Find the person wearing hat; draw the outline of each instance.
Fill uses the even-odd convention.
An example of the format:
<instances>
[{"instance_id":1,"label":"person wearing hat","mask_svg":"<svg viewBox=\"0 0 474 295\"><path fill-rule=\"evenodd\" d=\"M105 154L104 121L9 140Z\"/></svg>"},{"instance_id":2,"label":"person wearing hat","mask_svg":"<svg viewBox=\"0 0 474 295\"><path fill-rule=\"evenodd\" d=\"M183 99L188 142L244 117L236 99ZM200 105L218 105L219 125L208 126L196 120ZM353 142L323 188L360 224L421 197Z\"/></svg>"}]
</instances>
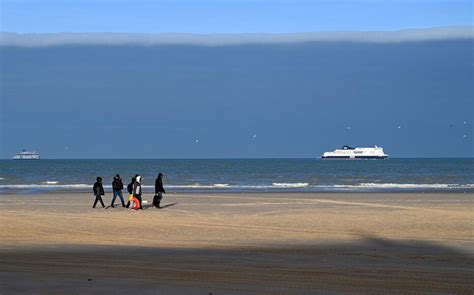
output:
<instances>
[{"instance_id":1,"label":"person wearing hat","mask_svg":"<svg viewBox=\"0 0 474 295\"><path fill-rule=\"evenodd\" d=\"M97 177L95 184L94 182L93 190L95 197L95 201L92 208L95 208L96 205L99 200L101 204L104 209L105 206L101 196L105 195L104 194L104 189L102 183L102 179L101 177Z\"/></svg>"},{"instance_id":2,"label":"person wearing hat","mask_svg":"<svg viewBox=\"0 0 474 295\"><path fill-rule=\"evenodd\" d=\"M114 178L113 183L112 181L113 196L110 207L114 208L114 203L117 196L119 196L119 197L121 201L122 207L125 207L125 204L122 192L123 186L124 188L122 180L119 174L117 174Z\"/></svg>"}]
</instances>

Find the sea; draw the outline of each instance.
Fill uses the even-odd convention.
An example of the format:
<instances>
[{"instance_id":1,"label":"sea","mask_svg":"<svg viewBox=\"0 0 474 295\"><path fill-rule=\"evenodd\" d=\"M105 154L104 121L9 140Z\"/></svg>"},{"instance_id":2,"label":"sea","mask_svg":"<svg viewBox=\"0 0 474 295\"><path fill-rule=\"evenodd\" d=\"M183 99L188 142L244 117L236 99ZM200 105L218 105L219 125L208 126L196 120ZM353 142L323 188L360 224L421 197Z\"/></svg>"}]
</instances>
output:
<instances>
[{"instance_id":1,"label":"sea","mask_svg":"<svg viewBox=\"0 0 474 295\"><path fill-rule=\"evenodd\" d=\"M12 193L31 194L55 191L76 192L92 192L92 186L97 176L102 176L105 190L111 192L111 182L116 174L120 174L125 185L130 182L132 176L139 173L143 178L143 187L145 192L153 192L154 182L159 172L163 173L166 192L337 192L441 192L474 193L474 158L444 159L398 159L394 158L385 160L332 160L310 159L150 159L102 160L0 160L0 194Z\"/></svg>"}]
</instances>

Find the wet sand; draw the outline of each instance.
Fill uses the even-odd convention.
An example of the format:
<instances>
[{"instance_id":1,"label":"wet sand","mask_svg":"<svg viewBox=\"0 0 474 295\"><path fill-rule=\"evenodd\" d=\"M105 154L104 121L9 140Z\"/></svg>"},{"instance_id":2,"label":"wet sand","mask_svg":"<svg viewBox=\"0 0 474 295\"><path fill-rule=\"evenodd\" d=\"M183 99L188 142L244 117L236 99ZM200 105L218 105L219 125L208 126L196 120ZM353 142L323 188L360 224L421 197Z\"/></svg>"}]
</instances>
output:
<instances>
[{"instance_id":1,"label":"wet sand","mask_svg":"<svg viewBox=\"0 0 474 295\"><path fill-rule=\"evenodd\" d=\"M472 194L331 194L301 193L269 194L166 194L162 209L149 208L137 212L121 208L91 209L93 198L90 194L69 193L0 196L0 294L34 293L39 294L127 294L133 292L147 294L270 294L422 293L470 294L474 291L473 252L474 206ZM107 193L104 202L109 203L112 195ZM145 195L144 199L151 202L152 195Z\"/></svg>"}]
</instances>

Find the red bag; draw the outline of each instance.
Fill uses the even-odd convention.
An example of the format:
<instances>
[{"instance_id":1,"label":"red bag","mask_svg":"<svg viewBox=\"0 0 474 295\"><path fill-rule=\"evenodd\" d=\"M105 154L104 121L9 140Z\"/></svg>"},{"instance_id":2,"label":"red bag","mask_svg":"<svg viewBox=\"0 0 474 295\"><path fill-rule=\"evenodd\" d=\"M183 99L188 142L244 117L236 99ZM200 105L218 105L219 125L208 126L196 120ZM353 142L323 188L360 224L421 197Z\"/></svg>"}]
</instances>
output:
<instances>
[{"instance_id":1,"label":"red bag","mask_svg":"<svg viewBox=\"0 0 474 295\"><path fill-rule=\"evenodd\" d=\"M130 205L129 207L130 209L134 209L136 210L140 209L140 204L139 200L135 197L132 197L130 201Z\"/></svg>"}]
</instances>

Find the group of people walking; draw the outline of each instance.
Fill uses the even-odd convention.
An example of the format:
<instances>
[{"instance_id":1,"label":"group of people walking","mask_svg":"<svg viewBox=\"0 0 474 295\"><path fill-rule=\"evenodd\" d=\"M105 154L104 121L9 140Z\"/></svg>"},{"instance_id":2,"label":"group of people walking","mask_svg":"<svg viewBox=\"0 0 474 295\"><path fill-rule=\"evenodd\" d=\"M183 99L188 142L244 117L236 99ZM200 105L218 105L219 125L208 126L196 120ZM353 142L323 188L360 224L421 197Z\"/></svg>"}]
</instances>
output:
<instances>
[{"instance_id":1,"label":"group of people walking","mask_svg":"<svg viewBox=\"0 0 474 295\"><path fill-rule=\"evenodd\" d=\"M132 178L130 183L127 186L127 190L130 196L126 205L125 203L122 191L124 187L121 177L117 173L112 182L112 187L113 195L110 207L114 208L115 201L118 195L120 199L122 207L136 209L143 209L142 204L142 185L143 177L137 174ZM163 184L163 174L159 173L155 181L155 194L153 200L153 206L156 208L161 208L160 205L164 193L166 193ZM93 189L95 200L92 208L95 208L99 201L104 209L106 207L102 199L105 194L101 177L97 177L96 181L94 184Z\"/></svg>"}]
</instances>

